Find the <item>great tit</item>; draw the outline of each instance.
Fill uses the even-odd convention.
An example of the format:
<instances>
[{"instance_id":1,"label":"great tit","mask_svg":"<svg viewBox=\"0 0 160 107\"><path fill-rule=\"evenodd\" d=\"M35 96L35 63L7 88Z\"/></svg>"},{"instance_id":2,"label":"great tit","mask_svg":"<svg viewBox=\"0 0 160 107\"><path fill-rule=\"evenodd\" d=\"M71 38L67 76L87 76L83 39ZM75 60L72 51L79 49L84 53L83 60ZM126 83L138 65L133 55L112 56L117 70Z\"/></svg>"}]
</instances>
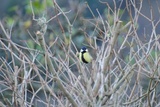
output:
<instances>
[{"instance_id":1,"label":"great tit","mask_svg":"<svg viewBox=\"0 0 160 107\"><path fill-rule=\"evenodd\" d=\"M89 53L87 48L86 47L82 47L79 54L79 60L82 62L86 63L90 63L91 62L93 58L92 57Z\"/></svg>"}]
</instances>

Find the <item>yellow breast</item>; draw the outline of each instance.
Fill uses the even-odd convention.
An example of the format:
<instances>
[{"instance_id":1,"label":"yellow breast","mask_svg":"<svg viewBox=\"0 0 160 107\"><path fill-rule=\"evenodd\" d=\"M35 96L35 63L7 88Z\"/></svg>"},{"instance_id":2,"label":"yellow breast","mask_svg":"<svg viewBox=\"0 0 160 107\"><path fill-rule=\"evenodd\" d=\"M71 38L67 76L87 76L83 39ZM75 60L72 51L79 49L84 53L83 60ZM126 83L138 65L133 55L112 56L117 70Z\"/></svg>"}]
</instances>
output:
<instances>
[{"instance_id":1,"label":"yellow breast","mask_svg":"<svg viewBox=\"0 0 160 107\"><path fill-rule=\"evenodd\" d=\"M91 55L87 52L83 53L79 53L79 57L80 61L85 63L89 63L93 60L92 59Z\"/></svg>"}]
</instances>

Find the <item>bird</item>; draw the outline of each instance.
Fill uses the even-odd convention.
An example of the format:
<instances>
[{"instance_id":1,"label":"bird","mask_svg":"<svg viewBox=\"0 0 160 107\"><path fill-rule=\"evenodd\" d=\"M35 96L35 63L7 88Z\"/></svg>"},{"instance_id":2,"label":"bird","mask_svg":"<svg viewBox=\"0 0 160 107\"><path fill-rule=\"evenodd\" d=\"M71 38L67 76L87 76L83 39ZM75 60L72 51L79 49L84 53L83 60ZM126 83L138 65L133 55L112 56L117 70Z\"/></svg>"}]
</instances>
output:
<instances>
[{"instance_id":1,"label":"bird","mask_svg":"<svg viewBox=\"0 0 160 107\"><path fill-rule=\"evenodd\" d=\"M85 47L82 47L79 53L79 58L80 62L86 63L90 63L91 62L93 58L92 57L88 51L89 50Z\"/></svg>"}]
</instances>

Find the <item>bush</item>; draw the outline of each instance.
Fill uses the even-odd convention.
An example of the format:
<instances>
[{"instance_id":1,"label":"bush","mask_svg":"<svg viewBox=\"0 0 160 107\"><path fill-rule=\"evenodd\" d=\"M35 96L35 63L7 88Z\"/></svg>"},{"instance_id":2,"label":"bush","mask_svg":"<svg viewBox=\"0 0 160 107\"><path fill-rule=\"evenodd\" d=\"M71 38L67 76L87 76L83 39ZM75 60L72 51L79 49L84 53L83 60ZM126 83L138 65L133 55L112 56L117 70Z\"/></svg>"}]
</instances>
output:
<instances>
[{"instance_id":1,"label":"bush","mask_svg":"<svg viewBox=\"0 0 160 107\"><path fill-rule=\"evenodd\" d=\"M44 16L38 18L34 8L39 2L30 2L31 10L27 12L31 12L33 16L33 21L28 20L22 24L21 28L16 28L20 23L17 25L11 25L11 29L7 30L7 25L2 21L0 22L0 26L3 33L0 42L0 48L1 52L0 65L1 98L0 105L4 107L7 106L36 106L41 107L39 106L69 107L81 107L122 106L148 106L150 107L159 105L159 90L160 52L159 35L155 33L156 27L159 23L158 21L155 25L154 20L148 18L152 26L152 32L148 40L143 41L137 31L139 29L138 22L139 15L143 15L141 12L142 3L141 1L138 7L133 1L127 2L126 0L126 10L130 16L127 22L121 20L122 10L114 4L115 9L111 9L110 5L105 2L106 8L105 14L101 15L98 9L96 10L98 17L95 16L88 4L79 4L76 2L70 2L71 7L75 11L64 9L54 0L53 1L52 8L48 8L55 11L55 16L51 17L48 21L44 14ZM92 63L86 64L80 62L77 56L80 48L83 44L88 47L93 59ZM83 18L83 12L87 7L93 15L92 19ZM28 32L28 34L20 33L23 30ZM135 15L131 15L131 11L135 11ZM12 19L8 19L12 24ZM19 38L23 39L21 43ZM17 35L14 38L13 35ZM45 7L42 6L40 9Z\"/></svg>"}]
</instances>

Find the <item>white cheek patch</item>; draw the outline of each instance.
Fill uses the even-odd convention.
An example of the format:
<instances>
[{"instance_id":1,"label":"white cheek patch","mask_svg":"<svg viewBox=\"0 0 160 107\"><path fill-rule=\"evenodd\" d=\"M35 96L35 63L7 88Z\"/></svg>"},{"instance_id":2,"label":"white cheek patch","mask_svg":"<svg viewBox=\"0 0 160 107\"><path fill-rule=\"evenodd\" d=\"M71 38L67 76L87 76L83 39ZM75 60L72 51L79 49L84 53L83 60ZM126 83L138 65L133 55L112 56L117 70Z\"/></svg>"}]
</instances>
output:
<instances>
[{"instance_id":1,"label":"white cheek patch","mask_svg":"<svg viewBox=\"0 0 160 107\"><path fill-rule=\"evenodd\" d=\"M80 51L81 52L83 52L82 48Z\"/></svg>"},{"instance_id":2,"label":"white cheek patch","mask_svg":"<svg viewBox=\"0 0 160 107\"><path fill-rule=\"evenodd\" d=\"M88 52L88 49L83 50L82 48L80 51L81 53L86 52Z\"/></svg>"}]
</instances>

